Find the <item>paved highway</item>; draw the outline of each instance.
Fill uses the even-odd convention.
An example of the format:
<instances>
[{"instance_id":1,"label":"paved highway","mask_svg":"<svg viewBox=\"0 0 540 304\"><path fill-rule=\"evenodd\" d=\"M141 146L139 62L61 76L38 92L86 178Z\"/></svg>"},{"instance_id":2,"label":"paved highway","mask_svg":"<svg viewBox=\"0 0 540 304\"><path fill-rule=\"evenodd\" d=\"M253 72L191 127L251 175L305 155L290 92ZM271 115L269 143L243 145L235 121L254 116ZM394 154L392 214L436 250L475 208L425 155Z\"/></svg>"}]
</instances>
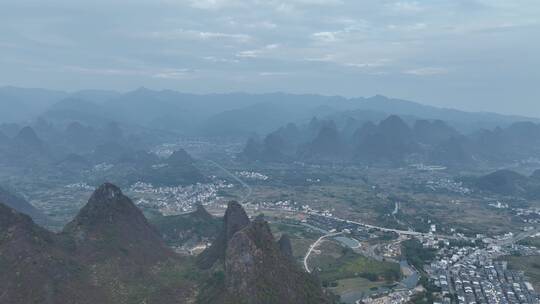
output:
<instances>
[{"instance_id":1,"label":"paved highway","mask_svg":"<svg viewBox=\"0 0 540 304\"><path fill-rule=\"evenodd\" d=\"M428 236L442 238L456 238L456 237L445 235L432 234L428 233L423 233L415 231L407 230L401 230L382 227L368 224L349 220L342 219L335 217L326 216L318 214L316 214L316 215L324 217L338 221L344 222L361 226L371 229L376 229L385 232L394 232L401 235L417 236L421 236L428 237Z\"/></svg>"},{"instance_id":2,"label":"paved highway","mask_svg":"<svg viewBox=\"0 0 540 304\"><path fill-rule=\"evenodd\" d=\"M216 162L212 160L207 159L207 161L220 169L226 173L239 183L246 189L247 189L247 193L244 196L239 202L244 203L248 200L252 193L252 188L246 183L234 174Z\"/></svg>"}]
</instances>

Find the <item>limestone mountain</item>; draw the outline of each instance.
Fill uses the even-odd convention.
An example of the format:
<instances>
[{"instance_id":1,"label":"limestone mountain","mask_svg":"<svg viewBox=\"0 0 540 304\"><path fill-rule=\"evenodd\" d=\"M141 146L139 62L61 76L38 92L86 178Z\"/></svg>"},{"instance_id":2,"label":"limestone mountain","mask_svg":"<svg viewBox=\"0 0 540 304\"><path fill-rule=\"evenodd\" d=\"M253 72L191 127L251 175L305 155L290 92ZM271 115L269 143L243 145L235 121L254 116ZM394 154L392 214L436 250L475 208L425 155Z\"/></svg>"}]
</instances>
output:
<instances>
[{"instance_id":1,"label":"limestone mountain","mask_svg":"<svg viewBox=\"0 0 540 304\"><path fill-rule=\"evenodd\" d=\"M309 303L318 304L331 303L315 278L302 270L292 256L292 248L288 236L283 236L279 242L275 240L269 225L262 217L257 217L252 223L239 203L231 202L227 208L222 229L214 244L199 256L199 266L208 269L212 267L217 274L222 273L222 279L216 281L206 289L208 295L199 300L200 303L244 304L268 304L281 303L286 304Z\"/></svg>"},{"instance_id":2,"label":"limestone mountain","mask_svg":"<svg viewBox=\"0 0 540 304\"><path fill-rule=\"evenodd\" d=\"M292 259L294 259L293 251L291 242L290 238L287 234L283 234L280 238L278 242L279 247L282 254Z\"/></svg>"},{"instance_id":3,"label":"limestone mountain","mask_svg":"<svg viewBox=\"0 0 540 304\"><path fill-rule=\"evenodd\" d=\"M419 142L422 143L434 145L450 140L452 138L460 136L459 132L447 125L444 121L440 120L431 121L427 120L417 120L414 124L413 129L414 135Z\"/></svg>"},{"instance_id":4,"label":"limestone mountain","mask_svg":"<svg viewBox=\"0 0 540 304\"><path fill-rule=\"evenodd\" d=\"M196 283L194 278L189 276L194 270L191 260L177 255L163 243L159 235L130 200L114 185L104 184L95 191L88 203L71 223L67 225L62 233L56 234L48 231L34 224L30 218L0 204L0 265L3 269L0 273L0 303L77 303L87 304L96 303L188 303L193 300Z\"/></svg>"},{"instance_id":5,"label":"limestone mountain","mask_svg":"<svg viewBox=\"0 0 540 304\"><path fill-rule=\"evenodd\" d=\"M16 194L13 190L9 190L6 188L0 186L0 203L1 203L21 213L25 214L29 216L36 222L44 226L48 221L47 216L42 212L36 208L26 200L22 197Z\"/></svg>"},{"instance_id":6,"label":"limestone mountain","mask_svg":"<svg viewBox=\"0 0 540 304\"><path fill-rule=\"evenodd\" d=\"M145 170L141 175L139 180L161 186L172 186L193 184L195 183L208 181L207 179L199 170L195 165L195 160L183 149L179 149L171 154L165 161Z\"/></svg>"},{"instance_id":7,"label":"limestone mountain","mask_svg":"<svg viewBox=\"0 0 540 304\"><path fill-rule=\"evenodd\" d=\"M500 170L481 177L477 179L475 183L476 187L485 191L509 195L517 195L524 190L523 185L526 181L527 177L513 171L507 170Z\"/></svg>"},{"instance_id":8,"label":"limestone mountain","mask_svg":"<svg viewBox=\"0 0 540 304\"><path fill-rule=\"evenodd\" d=\"M77 245L78 251L82 256L92 259L108 258L115 255L128 257L134 261L157 262L155 261L166 259L172 255L172 251L167 247L154 227L150 225L142 213L128 197L124 196L119 188L106 182L94 192L87 203L73 220L65 226L63 233L73 237Z\"/></svg>"},{"instance_id":9,"label":"limestone mountain","mask_svg":"<svg viewBox=\"0 0 540 304\"><path fill-rule=\"evenodd\" d=\"M13 140L14 144L27 148L35 149L40 151L44 149L44 145L43 141L39 138L34 129L28 126L23 128L22 128L17 135Z\"/></svg>"},{"instance_id":10,"label":"limestone mountain","mask_svg":"<svg viewBox=\"0 0 540 304\"><path fill-rule=\"evenodd\" d=\"M202 270L195 266L195 259L175 254L162 240L159 233L151 226L142 213L118 187L106 183L99 187L79 213L60 233L53 233L35 224L30 217L0 203L0 303L20 304L33 303L53 304L58 303L92 304L133 303L231 303L267 304L282 303L330 303L315 279L303 271L290 256L290 243L284 235L279 243L275 241L267 222L260 218L251 223L240 204L231 202L225 216L220 233L213 245L199 259L206 263L211 270ZM203 221L216 220L200 206L192 215Z\"/></svg>"},{"instance_id":11,"label":"limestone mountain","mask_svg":"<svg viewBox=\"0 0 540 304\"><path fill-rule=\"evenodd\" d=\"M291 304L302 303L330 303L315 278L303 271L295 261L282 253L270 230L268 223L261 219L257 219L241 230L234 234L229 243L226 251L225 268L225 279L226 303L266 304L275 303Z\"/></svg>"},{"instance_id":12,"label":"limestone mountain","mask_svg":"<svg viewBox=\"0 0 540 304\"><path fill-rule=\"evenodd\" d=\"M540 198L540 180L538 177L538 172L534 172L531 176L526 176L510 170L502 169L486 175L473 177L466 177L462 180L470 187L484 192L510 196L516 196L528 199L536 199Z\"/></svg>"},{"instance_id":13,"label":"limestone mountain","mask_svg":"<svg viewBox=\"0 0 540 304\"><path fill-rule=\"evenodd\" d=\"M344 147L341 140L339 132L334 123L329 123L322 127L321 127L316 137L307 144L303 146L299 152L302 158L325 160L333 160L343 158Z\"/></svg>"},{"instance_id":14,"label":"limestone mountain","mask_svg":"<svg viewBox=\"0 0 540 304\"><path fill-rule=\"evenodd\" d=\"M223 226L221 230L212 245L200 254L197 261L200 268L205 269L211 268L217 261L224 261L229 241L235 233L247 226L250 222L248 217L241 205L237 202L233 201L228 203L228 207L225 213L223 221Z\"/></svg>"},{"instance_id":15,"label":"limestone mountain","mask_svg":"<svg viewBox=\"0 0 540 304\"><path fill-rule=\"evenodd\" d=\"M376 129L363 137L362 141L358 143L358 147L356 153L356 159L362 162L386 162L397 163L401 162L408 156L419 151L418 145L414 138L413 132L407 124L398 116L393 115L380 122Z\"/></svg>"},{"instance_id":16,"label":"limestone mountain","mask_svg":"<svg viewBox=\"0 0 540 304\"><path fill-rule=\"evenodd\" d=\"M33 303L43 303L47 304L60 303L79 303L83 304L102 303L112 303L107 300L106 292L98 288L92 283L84 267L71 253L68 239L48 231L34 224L30 217L14 210L0 203L0 268L0 303L20 304Z\"/></svg>"}]
</instances>

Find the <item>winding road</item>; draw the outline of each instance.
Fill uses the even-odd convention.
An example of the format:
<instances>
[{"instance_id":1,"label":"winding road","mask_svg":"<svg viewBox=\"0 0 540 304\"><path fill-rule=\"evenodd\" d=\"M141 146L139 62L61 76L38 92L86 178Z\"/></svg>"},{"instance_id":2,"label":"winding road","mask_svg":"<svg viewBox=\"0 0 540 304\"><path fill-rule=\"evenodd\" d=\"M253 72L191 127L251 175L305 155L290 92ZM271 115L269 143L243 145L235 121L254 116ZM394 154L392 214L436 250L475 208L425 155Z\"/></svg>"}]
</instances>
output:
<instances>
[{"instance_id":1,"label":"winding road","mask_svg":"<svg viewBox=\"0 0 540 304\"><path fill-rule=\"evenodd\" d=\"M309 269L308 262L309 257L314 249L321 243L324 239L337 236L343 234L343 232L335 232L337 233L332 233L321 236L318 240L311 245L310 248L306 254L303 262L305 270L309 273L311 273L311 270Z\"/></svg>"}]
</instances>

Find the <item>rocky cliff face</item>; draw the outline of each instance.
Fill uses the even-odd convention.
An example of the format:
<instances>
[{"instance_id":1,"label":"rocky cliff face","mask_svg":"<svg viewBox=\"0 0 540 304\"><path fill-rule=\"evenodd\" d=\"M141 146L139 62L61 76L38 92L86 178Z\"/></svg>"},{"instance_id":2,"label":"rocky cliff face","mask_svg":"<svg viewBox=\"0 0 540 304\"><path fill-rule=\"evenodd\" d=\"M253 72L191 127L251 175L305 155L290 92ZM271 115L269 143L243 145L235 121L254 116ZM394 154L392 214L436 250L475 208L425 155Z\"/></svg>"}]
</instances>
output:
<instances>
[{"instance_id":1,"label":"rocky cliff face","mask_svg":"<svg viewBox=\"0 0 540 304\"><path fill-rule=\"evenodd\" d=\"M283 234L279 240L278 243L281 253L287 257L291 258L289 259L294 259L293 251L291 241L288 235L287 234Z\"/></svg>"},{"instance_id":2,"label":"rocky cliff face","mask_svg":"<svg viewBox=\"0 0 540 304\"><path fill-rule=\"evenodd\" d=\"M33 303L51 304L56 303L79 303L83 304L100 303L108 303L106 294L91 283L89 278L83 270L83 265L72 256L69 240L54 234L34 224L29 216L20 213L0 203L0 303L20 304Z\"/></svg>"},{"instance_id":3,"label":"rocky cliff face","mask_svg":"<svg viewBox=\"0 0 540 304\"><path fill-rule=\"evenodd\" d=\"M330 303L315 278L302 270L293 257L290 239L285 235L281 237L280 241L276 242L268 224L263 217L258 217L251 223L240 204L231 201L225 215L223 228L218 238L210 248L199 256L199 266L207 269L213 266L218 273L223 269L223 281L212 285L213 290L207 292L217 295L212 299L205 298L201 303L252 304L273 304Z\"/></svg>"},{"instance_id":4,"label":"rocky cliff face","mask_svg":"<svg viewBox=\"0 0 540 304\"><path fill-rule=\"evenodd\" d=\"M234 234L230 241L226 252L225 267L225 286L228 301L232 303L260 304L271 303L289 304L308 303L329 303L315 279L308 274L302 271L295 261L281 251L270 230L268 223L263 220L258 219L245 228Z\"/></svg>"},{"instance_id":5,"label":"rocky cliff face","mask_svg":"<svg viewBox=\"0 0 540 304\"><path fill-rule=\"evenodd\" d=\"M229 203L224 217L223 228L212 245L198 256L198 260L197 262L200 268L205 269L209 269L219 260L223 261L224 260L227 247L230 240L236 232L247 226L250 222L248 217L241 205L235 201Z\"/></svg>"}]
</instances>

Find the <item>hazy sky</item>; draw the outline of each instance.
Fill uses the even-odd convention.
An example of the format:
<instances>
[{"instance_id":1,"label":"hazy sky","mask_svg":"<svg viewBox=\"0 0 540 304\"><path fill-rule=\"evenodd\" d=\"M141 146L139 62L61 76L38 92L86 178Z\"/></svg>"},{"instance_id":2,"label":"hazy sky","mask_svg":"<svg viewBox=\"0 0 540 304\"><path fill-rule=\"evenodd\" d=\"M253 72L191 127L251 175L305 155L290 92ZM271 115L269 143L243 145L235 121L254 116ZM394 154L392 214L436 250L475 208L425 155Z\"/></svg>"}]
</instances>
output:
<instances>
[{"instance_id":1,"label":"hazy sky","mask_svg":"<svg viewBox=\"0 0 540 304\"><path fill-rule=\"evenodd\" d=\"M384 0L43 0L0 0L0 85L10 85L74 90L91 88L128 90L143 86L156 89L166 88L189 92L209 93L230 91L316 93L350 96L368 96L380 93L388 96L409 99L428 104L471 110L484 110L540 116L540 0L430 0L408 1Z\"/></svg>"}]
</instances>

